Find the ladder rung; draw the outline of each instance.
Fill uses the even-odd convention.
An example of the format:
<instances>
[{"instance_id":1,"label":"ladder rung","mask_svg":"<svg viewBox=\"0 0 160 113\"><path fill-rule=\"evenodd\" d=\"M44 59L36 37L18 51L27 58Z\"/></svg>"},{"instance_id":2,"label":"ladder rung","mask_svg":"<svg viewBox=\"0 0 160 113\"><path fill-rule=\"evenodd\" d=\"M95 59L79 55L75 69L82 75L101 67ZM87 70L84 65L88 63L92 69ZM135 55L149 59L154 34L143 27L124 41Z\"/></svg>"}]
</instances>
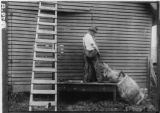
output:
<instances>
[{"instance_id":1,"label":"ladder rung","mask_svg":"<svg viewBox=\"0 0 160 113\"><path fill-rule=\"evenodd\" d=\"M42 52L53 52L51 53L56 52L54 49L47 49L35 48L35 51Z\"/></svg>"},{"instance_id":2,"label":"ladder rung","mask_svg":"<svg viewBox=\"0 0 160 113\"><path fill-rule=\"evenodd\" d=\"M41 1L41 3L55 3L56 5L57 1Z\"/></svg>"},{"instance_id":3,"label":"ladder rung","mask_svg":"<svg viewBox=\"0 0 160 113\"><path fill-rule=\"evenodd\" d=\"M55 40L51 40L41 39L36 39L36 42L43 43L56 43L56 41Z\"/></svg>"},{"instance_id":4,"label":"ladder rung","mask_svg":"<svg viewBox=\"0 0 160 113\"><path fill-rule=\"evenodd\" d=\"M57 25L54 23L41 22L39 22L37 23L41 25L42 25L55 26Z\"/></svg>"},{"instance_id":5,"label":"ladder rung","mask_svg":"<svg viewBox=\"0 0 160 113\"><path fill-rule=\"evenodd\" d=\"M33 68L33 71L39 71L42 72L40 71L47 72L56 72L56 69L52 68Z\"/></svg>"},{"instance_id":6,"label":"ladder rung","mask_svg":"<svg viewBox=\"0 0 160 113\"><path fill-rule=\"evenodd\" d=\"M57 18L57 16L55 15L43 14L38 14L39 17L52 18Z\"/></svg>"},{"instance_id":7,"label":"ladder rung","mask_svg":"<svg viewBox=\"0 0 160 113\"><path fill-rule=\"evenodd\" d=\"M31 93L34 94L56 94L56 91L54 90L32 90Z\"/></svg>"},{"instance_id":8,"label":"ladder rung","mask_svg":"<svg viewBox=\"0 0 160 113\"><path fill-rule=\"evenodd\" d=\"M43 10L49 10L56 11L57 9L53 7L50 7L46 6L48 7L44 6L40 6L39 8Z\"/></svg>"},{"instance_id":9,"label":"ladder rung","mask_svg":"<svg viewBox=\"0 0 160 113\"><path fill-rule=\"evenodd\" d=\"M32 106L45 106L49 104L50 102L52 106L53 106L57 105L55 103L55 101L33 101L29 104Z\"/></svg>"},{"instance_id":10,"label":"ladder rung","mask_svg":"<svg viewBox=\"0 0 160 113\"><path fill-rule=\"evenodd\" d=\"M34 60L43 61L57 61L55 59L51 58L41 58L38 57L34 58Z\"/></svg>"},{"instance_id":11,"label":"ladder rung","mask_svg":"<svg viewBox=\"0 0 160 113\"><path fill-rule=\"evenodd\" d=\"M31 83L38 84L55 84L57 82L54 80L33 80L33 82Z\"/></svg>"},{"instance_id":12,"label":"ladder rung","mask_svg":"<svg viewBox=\"0 0 160 113\"><path fill-rule=\"evenodd\" d=\"M56 34L56 32L54 31L40 30L38 30L37 33L48 34Z\"/></svg>"}]
</instances>

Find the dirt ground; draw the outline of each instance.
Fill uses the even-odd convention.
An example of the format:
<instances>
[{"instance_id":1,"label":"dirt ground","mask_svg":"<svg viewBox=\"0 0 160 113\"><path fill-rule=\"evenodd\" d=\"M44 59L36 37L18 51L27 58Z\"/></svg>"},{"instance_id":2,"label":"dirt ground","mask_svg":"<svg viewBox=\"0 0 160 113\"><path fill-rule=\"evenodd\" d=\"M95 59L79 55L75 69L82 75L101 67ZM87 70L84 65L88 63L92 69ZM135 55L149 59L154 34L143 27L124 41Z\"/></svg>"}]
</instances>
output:
<instances>
[{"instance_id":1,"label":"dirt ground","mask_svg":"<svg viewBox=\"0 0 160 113\"><path fill-rule=\"evenodd\" d=\"M118 97L116 102L113 102L112 97L112 93L90 93L70 92L72 93L63 92L59 93L58 102L58 111L140 111L138 112L145 111L156 111L155 107L154 107L156 99L155 98L155 93L156 92L152 91L150 96L146 99L144 103L140 105L130 105L125 102L119 97ZM9 102L8 100L9 107L9 111L28 111L29 105L29 93L10 93L9 96ZM54 111L54 109L53 107L47 108L49 109L42 107L37 107L33 109L36 111Z\"/></svg>"}]
</instances>

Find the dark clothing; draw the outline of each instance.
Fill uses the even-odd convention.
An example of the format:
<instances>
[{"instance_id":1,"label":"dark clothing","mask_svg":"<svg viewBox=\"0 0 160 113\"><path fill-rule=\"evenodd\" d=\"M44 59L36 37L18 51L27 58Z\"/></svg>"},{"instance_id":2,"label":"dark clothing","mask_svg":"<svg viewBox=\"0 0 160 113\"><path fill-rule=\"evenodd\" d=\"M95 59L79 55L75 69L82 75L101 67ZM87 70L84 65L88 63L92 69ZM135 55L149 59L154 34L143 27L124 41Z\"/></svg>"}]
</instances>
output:
<instances>
[{"instance_id":1,"label":"dark clothing","mask_svg":"<svg viewBox=\"0 0 160 113\"><path fill-rule=\"evenodd\" d=\"M101 69L99 63L100 65L99 52L98 54L97 50L93 50L89 51L85 49L84 50L84 59L85 63L84 70L85 74L84 72L84 82L97 82L95 81L101 82L103 80L103 76L101 74Z\"/></svg>"}]
</instances>

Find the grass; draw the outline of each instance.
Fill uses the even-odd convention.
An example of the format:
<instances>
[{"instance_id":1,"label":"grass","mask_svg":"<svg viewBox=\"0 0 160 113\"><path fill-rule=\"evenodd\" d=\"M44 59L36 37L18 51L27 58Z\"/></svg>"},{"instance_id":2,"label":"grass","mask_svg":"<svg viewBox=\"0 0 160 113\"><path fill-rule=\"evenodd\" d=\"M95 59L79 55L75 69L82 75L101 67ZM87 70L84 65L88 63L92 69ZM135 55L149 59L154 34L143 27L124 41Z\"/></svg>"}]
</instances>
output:
<instances>
[{"instance_id":1,"label":"grass","mask_svg":"<svg viewBox=\"0 0 160 113\"><path fill-rule=\"evenodd\" d=\"M153 99L153 97L150 99L146 100L145 104L141 105L130 105L125 102L120 98L118 98L116 102L113 102L112 99L112 94L110 93L89 93L73 92L69 93L65 92L62 92L57 95L59 95L58 100L58 111L155 111L155 109L152 103ZM28 111L29 103L29 93L10 93L9 96L9 111ZM53 107L47 108L49 109L42 107L37 107L33 109L36 111L54 111L54 109ZM40 98L42 97L37 97Z\"/></svg>"},{"instance_id":2,"label":"grass","mask_svg":"<svg viewBox=\"0 0 160 113\"><path fill-rule=\"evenodd\" d=\"M29 101L29 93L9 93L8 101L9 107L9 111L28 111Z\"/></svg>"}]
</instances>

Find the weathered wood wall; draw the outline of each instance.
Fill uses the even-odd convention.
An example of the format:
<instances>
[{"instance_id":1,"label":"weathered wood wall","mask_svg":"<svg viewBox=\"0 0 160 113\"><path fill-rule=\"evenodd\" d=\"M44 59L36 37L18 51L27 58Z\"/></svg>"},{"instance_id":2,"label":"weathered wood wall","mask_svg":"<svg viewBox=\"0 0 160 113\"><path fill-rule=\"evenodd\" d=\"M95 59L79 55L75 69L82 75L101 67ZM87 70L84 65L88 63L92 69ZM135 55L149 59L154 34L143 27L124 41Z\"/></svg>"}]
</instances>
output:
<instances>
[{"instance_id":1,"label":"weathered wood wall","mask_svg":"<svg viewBox=\"0 0 160 113\"><path fill-rule=\"evenodd\" d=\"M88 27L92 24L98 26L99 30L96 39L101 53L104 61L116 69L123 70L140 84L141 86L146 87L147 75L147 57L149 56L150 52L151 28L152 24L151 15L149 10L149 6L145 4L135 3L106 2L99 2L81 3L73 2L64 2L60 4L66 8L70 6L77 6L81 5L81 10L83 6L84 7L90 8L90 11L79 12L78 12L73 8L75 12L71 13L60 13L58 21L59 29L58 39L60 44L64 45L64 54L59 55L59 77L67 79L82 79L83 75L83 69L82 38Z\"/></svg>"},{"instance_id":2,"label":"weathered wood wall","mask_svg":"<svg viewBox=\"0 0 160 113\"><path fill-rule=\"evenodd\" d=\"M64 48L64 53L58 52L58 80L82 79L83 75L83 61L82 38L87 30L92 24L98 26L99 30L96 38L103 60L110 65L116 69L120 70L124 70L127 74L133 77L141 86L146 87L147 73L147 58L150 54L151 32L152 21L150 12L148 4L129 2L131 3L113 2L70 2L66 1L60 2L59 0L58 5L59 9L58 16L58 47L59 49L63 44ZM13 84L11 85L14 86L14 90L20 89L25 91L29 90L30 85L30 81L32 66L32 56L35 33L37 11L38 7L38 3L20 2L8 2L8 38L9 46L8 44L9 62L9 70L8 74L9 78L9 84Z\"/></svg>"}]
</instances>

